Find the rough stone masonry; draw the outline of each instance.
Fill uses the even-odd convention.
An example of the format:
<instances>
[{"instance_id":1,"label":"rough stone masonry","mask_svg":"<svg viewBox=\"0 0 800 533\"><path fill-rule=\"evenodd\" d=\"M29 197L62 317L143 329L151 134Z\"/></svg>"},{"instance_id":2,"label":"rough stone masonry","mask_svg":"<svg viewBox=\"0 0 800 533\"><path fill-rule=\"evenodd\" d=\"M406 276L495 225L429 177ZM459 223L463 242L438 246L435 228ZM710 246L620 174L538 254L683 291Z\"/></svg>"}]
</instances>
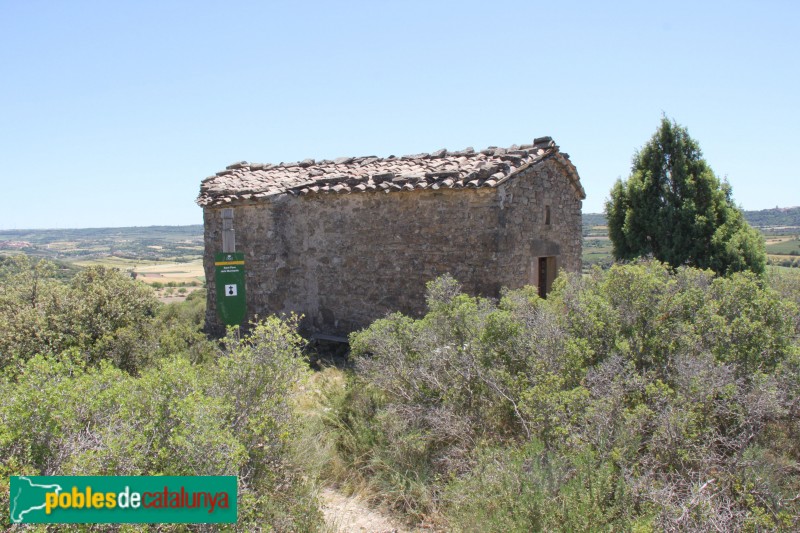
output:
<instances>
[{"instance_id":1,"label":"rough stone masonry","mask_svg":"<svg viewBox=\"0 0 800 533\"><path fill-rule=\"evenodd\" d=\"M425 283L447 272L454 276L469 294L497 297L502 287L536 286L544 297L558 270L581 271L581 208L585 193L573 163L548 136L531 144L478 151L472 149L397 157L357 157L267 165L240 162L202 181L198 203L204 210L205 245L204 266L208 286L207 329L220 334L223 328L216 313L214 254L222 251L222 209L233 208L237 251L246 255L247 318L293 312L304 315L300 328L304 334L344 335L396 310L417 317L425 312Z\"/></svg>"}]
</instances>

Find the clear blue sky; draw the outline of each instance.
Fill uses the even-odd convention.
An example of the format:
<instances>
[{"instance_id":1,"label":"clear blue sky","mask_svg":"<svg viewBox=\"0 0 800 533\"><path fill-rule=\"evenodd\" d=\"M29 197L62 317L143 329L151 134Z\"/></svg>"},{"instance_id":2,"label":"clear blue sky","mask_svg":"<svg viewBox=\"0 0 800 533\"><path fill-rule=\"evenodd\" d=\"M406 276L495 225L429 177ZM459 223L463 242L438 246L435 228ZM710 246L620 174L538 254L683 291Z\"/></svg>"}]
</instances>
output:
<instances>
[{"instance_id":1,"label":"clear blue sky","mask_svg":"<svg viewBox=\"0 0 800 533\"><path fill-rule=\"evenodd\" d=\"M573 157L588 195L583 212L599 212L615 179L628 176L632 154L656 131L662 112L688 128L718 176L729 179L737 202L746 209L800 205L798 150L800 146L800 1L587 2L489 1L250 2L96 1L0 0L0 228L88 227L202 223L202 212L194 203L201 180L235 161L275 162L354 155L401 155L435 150L523 144L549 134Z\"/></svg>"}]
</instances>

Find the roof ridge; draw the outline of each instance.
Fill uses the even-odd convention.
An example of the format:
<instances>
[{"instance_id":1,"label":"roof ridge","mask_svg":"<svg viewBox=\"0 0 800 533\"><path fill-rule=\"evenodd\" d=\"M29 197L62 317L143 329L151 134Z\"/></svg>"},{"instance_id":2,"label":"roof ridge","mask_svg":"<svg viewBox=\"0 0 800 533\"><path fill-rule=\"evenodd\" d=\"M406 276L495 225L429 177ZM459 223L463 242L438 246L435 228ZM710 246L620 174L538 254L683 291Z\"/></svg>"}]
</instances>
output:
<instances>
[{"instance_id":1,"label":"roof ridge","mask_svg":"<svg viewBox=\"0 0 800 533\"><path fill-rule=\"evenodd\" d=\"M551 137L538 137L531 144L515 145L505 148L493 146L477 151L471 147L451 152L444 148L428 153L415 154L398 157L391 155L383 158L373 155L320 160L310 159L275 164L253 163L240 161L227 166L225 170L203 180L197 203L203 206L225 205L231 202L254 201L279 194L342 193L373 191L393 191L421 189L495 187L525 169L560 151Z\"/></svg>"},{"instance_id":2,"label":"roof ridge","mask_svg":"<svg viewBox=\"0 0 800 533\"><path fill-rule=\"evenodd\" d=\"M477 152L472 146L456 151L450 151L444 148L428 153L411 154L398 157L394 155L383 157L373 155L357 156L346 156L333 159L325 159L318 161L310 158L302 161L281 162L276 164L239 161L227 166L225 170L234 170L254 166L276 168L287 168L317 166L329 164L347 164L372 159L377 161L400 160L440 159L449 156L461 157L466 156L493 155L497 152L506 153L512 151L529 151L535 148L552 147L558 148L550 136L535 138L532 144L512 145L507 148L491 146Z\"/></svg>"}]
</instances>

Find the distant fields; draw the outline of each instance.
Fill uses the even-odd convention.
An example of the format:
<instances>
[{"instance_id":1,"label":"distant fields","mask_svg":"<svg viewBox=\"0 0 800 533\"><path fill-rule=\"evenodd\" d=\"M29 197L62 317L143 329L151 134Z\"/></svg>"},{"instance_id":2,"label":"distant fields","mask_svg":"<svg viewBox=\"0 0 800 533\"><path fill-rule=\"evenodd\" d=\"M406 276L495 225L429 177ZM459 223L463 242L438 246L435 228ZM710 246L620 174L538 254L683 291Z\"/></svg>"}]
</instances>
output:
<instances>
[{"instance_id":1,"label":"distant fields","mask_svg":"<svg viewBox=\"0 0 800 533\"><path fill-rule=\"evenodd\" d=\"M187 262L180 263L165 261L137 261L113 257L72 262L79 267L98 265L117 268L123 271L136 273L136 278L149 284L159 282L163 284L171 282L178 284L204 284L204 273L202 261L202 256Z\"/></svg>"},{"instance_id":2,"label":"distant fields","mask_svg":"<svg viewBox=\"0 0 800 533\"><path fill-rule=\"evenodd\" d=\"M800 208L790 208L759 211L745 211L745 216L749 223L761 232L765 239L768 263L778 271L800 271ZM607 265L612 262L611 247L605 217L601 214L584 214L583 219L583 256L584 272L588 271L594 265Z\"/></svg>"},{"instance_id":3,"label":"distant fields","mask_svg":"<svg viewBox=\"0 0 800 533\"><path fill-rule=\"evenodd\" d=\"M766 249L768 254L779 255L789 255L800 256L800 238L796 236L772 237L768 237L766 240Z\"/></svg>"},{"instance_id":4,"label":"distant fields","mask_svg":"<svg viewBox=\"0 0 800 533\"><path fill-rule=\"evenodd\" d=\"M138 266L133 270L137 274L137 278L150 284L157 282L166 283L173 282L181 284L190 284L197 281L201 284L205 281L202 258L198 258L188 263L172 263L164 262L151 265Z\"/></svg>"},{"instance_id":5,"label":"distant fields","mask_svg":"<svg viewBox=\"0 0 800 533\"><path fill-rule=\"evenodd\" d=\"M0 256L20 253L55 260L64 264L78 266L101 265L118 268L155 287L161 293L170 288L203 286L205 279L201 261L204 247L202 225L166 226L49 230L0 230ZM748 222L762 232L765 238L769 264L780 270L800 270L800 208L777 208L763 211L744 211ZM595 265L606 266L612 263L611 246L604 214L586 213L583 217L583 258L584 272Z\"/></svg>"},{"instance_id":6,"label":"distant fields","mask_svg":"<svg viewBox=\"0 0 800 533\"><path fill-rule=\"evenodd\" d=\"M138 260L192 259L203 253L203 225L190 225L188 226L162 226L119 228L57 229L33 230L0 230L0 251L21 250L30 255L66 260L90 260L110 256Z\"/></svg>"},{"instance_id":7,"label":"distant fields","mask_svg":"<svg viewBox=\"0 0 800 533\"><path fill-rule=\"evenodd\" d=\"M0 230L0 254L11 255L21 253L79 267L98 265L117 268L156 288L159 297L166 300L182 299L191 291L203 286L205 282L202 260L203 246L203 225L185 226L153 226L149 227L48 230Z\"/></svg>"},{"instance_id":8,"label":"distant fields","mask_svg":"<svg viewBox=\"0 0 800 533\"><path fill-rule=\"evenodd\" d=\"M0 252L22 251L28 255L68 261L88 261L110 257L140 261L190 261L202 255L203 247L203 225L191 225L189 226L162 226L119 228L57 229L35 230L0 230Z\"/></svg>"}]
</instances>

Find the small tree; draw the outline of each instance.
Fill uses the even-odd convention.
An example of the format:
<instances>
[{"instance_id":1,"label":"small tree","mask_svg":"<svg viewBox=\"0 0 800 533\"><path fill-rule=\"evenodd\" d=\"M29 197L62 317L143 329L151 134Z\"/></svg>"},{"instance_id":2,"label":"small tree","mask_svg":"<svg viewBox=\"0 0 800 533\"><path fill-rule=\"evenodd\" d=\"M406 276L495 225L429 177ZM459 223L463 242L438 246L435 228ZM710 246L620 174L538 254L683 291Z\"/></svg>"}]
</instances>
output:
<instances>
[{"instance_id":1,"label":"small tree","mask_svg":"<svg viewBox=\"0 0 800 533\"><path fill-rule=\"evenodd\" d=\"M650 256L674 266L686 265L711 269L720 274L746 270L762 273L765 269L766 259L763 237L747 224L741 211L733 202L730 184L719 181L704 159L698 143L690 137L686 129L664 117L658 130L644 147L634 155L631 174L627 181L617 180L605 207L615 260L628 260L643 256Z\"/></svg>"}]
</instances>

